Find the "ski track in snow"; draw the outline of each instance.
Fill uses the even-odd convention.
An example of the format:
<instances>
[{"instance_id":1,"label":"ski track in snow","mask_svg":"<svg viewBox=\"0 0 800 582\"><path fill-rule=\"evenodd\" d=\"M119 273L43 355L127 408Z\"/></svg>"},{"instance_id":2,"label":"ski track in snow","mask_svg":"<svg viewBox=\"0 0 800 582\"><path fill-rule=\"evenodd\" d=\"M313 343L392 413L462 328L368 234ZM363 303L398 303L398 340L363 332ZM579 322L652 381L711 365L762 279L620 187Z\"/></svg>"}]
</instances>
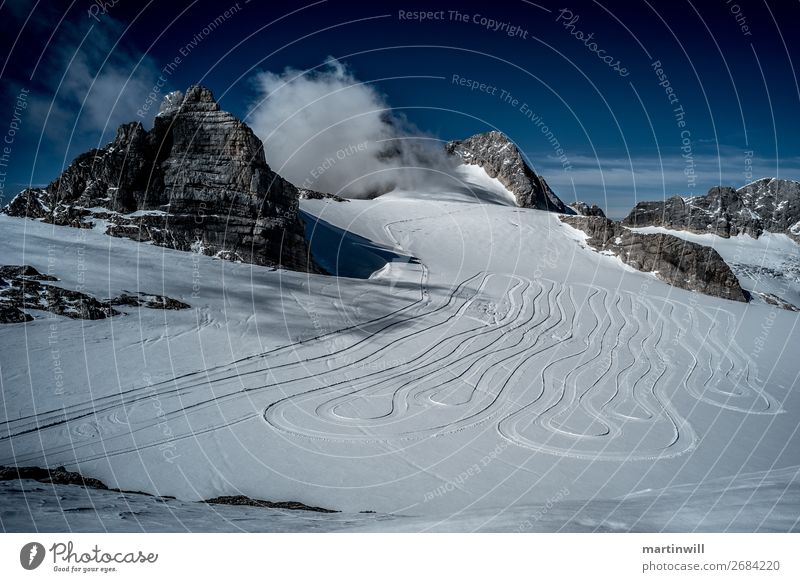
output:
<instances>
[{"instance_id":1,"label":"ski track in snow","mask_svg":"<svg viewBox=\"0 0 800 582\"><path fill-rule=\"evenodd\" d=\"M377 442L389 446L402 441L433 438L481 425L516 446L557 456L618 461L674 457L695 448L698 438L688 420L671 404L675 390L683 390L699 402L747 414L780 414L779 402L765 391L753 360L734 341L735 315L721 308L711 309L590 286L482 272L467 278L444 295L428 290L426 268L421 264L419 300L382 317L229 363L58 409L4 421L0 442L46 431L59 431L61 445L48 447L47 456L72 453L78 463L126 454L261 419L266 441L275 430L291 438L339 442ZM153 396L160 400L164 416L136 414ZM2 460L20 465L41 460L41 451ZM175 434L164 440L154 426L175 419ZM191 420L203 413L203 424L193 430ZM385 360L396 352L408 355L401 360ZM101 435L104 451L95 448ZM688 369L673 362L692 362Z\"/></svg>"}]
</instances>

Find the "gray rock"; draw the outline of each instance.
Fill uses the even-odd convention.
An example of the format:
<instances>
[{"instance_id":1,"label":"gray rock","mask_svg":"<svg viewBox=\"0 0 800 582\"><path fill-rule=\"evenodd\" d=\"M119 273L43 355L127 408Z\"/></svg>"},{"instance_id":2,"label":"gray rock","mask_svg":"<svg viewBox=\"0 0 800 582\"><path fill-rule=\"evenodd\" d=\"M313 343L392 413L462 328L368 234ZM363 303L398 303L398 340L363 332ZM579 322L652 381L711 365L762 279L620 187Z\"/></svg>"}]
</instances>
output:
<instances>
[{"instance_id":1,"label":"gray rock","mask_svg":"<svg viewBox=\"0 0 800 582\"><path fill-rule=\"evenodd\" d=\"M4 265L0 267L0 280L4 279L23 278L39 281L57 281L58 279L54 276L43 274L30 265Z\"/></svg>"},{"instance_id":2,"label":"gray rock","mask_svg":"<svg viewBox=\"0 0 800 582\"><path fill-rule=\"evenodd\" d=\"M497 131L484 132L463 140L450 142L445 146L446 152L450 155L459 157L464 163L477 165L483 168L488 175L499 180L516 197L517 206L570 214L574 213L553 192L542 177L536 174L525 161L517 146L502 133Z\"/></svg>"},{"instance_id":3,"label":"gray rock","mask_svg":"<svg viewBox=\"0 0 800 582\"><path fill-rule=\"evenodd\" d=\"M321 513L340 513L337 511L315 506L309 506L300 502L293 501L279 502L275 502L255 499L242 495L236 495L232 496L222 496L202 501L207 504L226 505L245 506L266 508L292 510L310 511Z\"/></svg>"},{"instance_id":4,"label":"gray rock","mask_svg":"<svg viewBox=\"0 0 800 582\"><path fill-rule=\"evenodd\" d=\"M676 287L736 301L746 302L748 298L731 269L713 248L686 241L670 234L646 234L636 233L606 218L590 216L562 216L562 221L586 233L590 237L587 243L597 251L610 251L625 263L642 272L654 272L659 279Z\"/></svg>"},{"instance_id":5,"label":"gray rock","mask_svg":"<svg viewBox=\"0 0 800 582\"><path fill-rule=\"evenodd\" d=\"M106 491L127 494L154 497L159 500L174 500L174 496L155 496L145 492L125 490L117 488L110 488L101 480L85 476L78 472L68 471L63 465L52 469L35 466L26 466L22 467L10 466L0 466L0 481L18 481L30 480L53 485L74 485L89 489Z\"/></svg>"},{"instance_id":6,"label":"gray rock","mask_svg":"<svg viewBox=\"0 0 800 582\"><path fill-rule=\"evenodd\" d=\"M21 310L25 309L42 310L74 319L100 319L119 314L106 302L102 302L84 293L42 283L42 281L56 281L55 277L41 274L31 266L25 265L21 266L1 266L0 273L4 284L0 292L0 304L6 309L0 323L17 323L21 321L30 321L32 317Z\"/></svg>"},{"instance_id":7,"label":"gray rock","mask_svg":"<svg viewBox=\"0 0 800 582\"><path fill-rule=\"evenodd\" d=\"M349 200L340 196L333 194L320 192L308 189L302 188L298 190L300 199L311 199L316 200L329 199L338 202L349 202Z\"/></svg>"},{"instance_id":8,"label":"gray rock","mask_svg":"<svg viewBox=\"0 0 800 582\"><path fill-rule=\"evenodd\" d=\"M775 306L789 311L796 312L800 312L800 308L789 302L781 298L774 294L770 293L760 292L755 293L764 300L767 304Z\"/></svg>"},{"instance_id":9,"label":"gray rock","mask_svg":"<svg viewBox=\"0 0 800 582\"><path fill-rule=\"evenodd\" d=\"M82 486L86 488L107 490L108 488L102 481L93 478L85 477L79 473L67 471L65 467L61 466L51 469L32 466L26 467L4 466L0 466L0 481L29 479L44 483L76 485Z\"/></svg>"},{"instance_id":10,"label":"gray rock","mask_svg":"<svg viewBox=\"0 0 800 582\"><path fill-rule=\"evenodd\" d=\"M169 116L173 115L177 112L184 100L184 94L180 91L172 91L164 96L157 116Z\"/></svg>"},{"instance_id":11,"label":"gray rock","mask_svg":"<svg viewBox=\"0 0 800 582\"><path fill-rule=\"evenodd\" d=\"M171 310L188 309L189 305L181 301L164 296L140 292L136 295L124 293L118 297L103 301L84 293L52 285L41 283L57 281L56 277L39 273L33 266L23 265L21 266L0 266L0 323L18 323L32 321L34 317L22 310L39 310L74 319L96 320L121 314L113 306L145 307L155 309Z\"/></svg>"},{"instance_id":12,"label":"gray rock","mask_svg":"<svg viewBox=\"0 0 800 582\"><path fill-rule=\"evenodd\" d=\"M715 187L710 189L707 195L687 198L675 196L663 201L639 202L621 224L632 227L656 226L699 233L712 233L724 237L746 234L757 238L765 231L786 234L800 242L800 182L767 178L763 178L736 190L729 187Z\"/></svg>"},{"instance_id":13,"label":"gray rock","mask_svg":"<svg viewBox=\"0 0 800 582\"><path fill-rule=\"evenodd\" d=\"M580 201L573 203L569 204L569 207L573 209L577 215L584 216L596 216L605 218L606 216L603 210L598 206L593 204L590 207L587 203Z\"/></svg>"},{"instance_id":14,"label":"gray rock","mask_svg":"<svg viewBox=\"0 0 800 582\"><path fill-rule=\"evenodd\" d=\"M4 210L7 214L41 219L55 224L78 227L92 227L89 208L100 207L119 213L107 233L186 251L192 250L214 256L233 257L246 262L309 271L317 271L310 258L298 212L299 190L270 169L265 160L263 145L248 126L229 113L221 111L211 92L205 87L191 86L181 100L179 92L168 94L150 132L137 122L120 125L114 140L104 148L91 150L77 157L59 178L43 189L28 189L19 194ZM124 217L133 211L160 211L143 217Z\"/></svg>"},{"instance_id":15,"label":"gray rock","mask_svg":"<svg viewBox=\"0 0 800 582\"><path fill-rule=\"evenodd\" d=\"M113 298L109 300L110 305L119 306L138 307L142 306L153 309L172 310L181 310L191 308L189 304L169 297L141 292L134 294L126 292L117 297Z\"/></svg>"},{"instance_id":16,"label":"gray rock","mask_svg":"<svg viewBox=\"0 0 800 582\"><path fill-rule=\"evenodd\" d=\"M22 323L32 321L33 317L15 306L2 303L0 303L0 324L5 324Z\"/></svg>"}]
</instances>

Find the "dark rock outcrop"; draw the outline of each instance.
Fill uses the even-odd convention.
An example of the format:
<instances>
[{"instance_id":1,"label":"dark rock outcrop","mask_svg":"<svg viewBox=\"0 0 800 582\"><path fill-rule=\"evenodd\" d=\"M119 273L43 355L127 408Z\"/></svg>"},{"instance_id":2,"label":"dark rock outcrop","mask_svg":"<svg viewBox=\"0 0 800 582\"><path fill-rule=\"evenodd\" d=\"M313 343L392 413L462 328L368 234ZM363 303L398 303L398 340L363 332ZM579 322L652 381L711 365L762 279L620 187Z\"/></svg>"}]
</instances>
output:
<instances>
[{"instance_id":1,"label":"dark rock outcrop","mask_svg":"<svg viewBox=\"0 0 800 582\"><path fill-rule=\"evenodd\" d=\"M21 323L34 320L32 316L23 310L27 309L44 311L74 319L97 320L121 314L113 306L125 306L172 310L190 308L188 304L168 297L140 292L136 295L126 294L103 302L85 293L47 284L47 282L58 281L55 277L39 273L36 269L28 265L22 266L0 266L0 324L9 323Z\"/></svg>"},{"instance_id":2,"label":"dark rock outcrop","mask_svg":"<svg viewBox=\"0 0 800 582\"><path fill-rule=\"evenodd\" d=\"M589 237L587 243L597 251L609 251L634 268L644 272L653 272L661 280L676 287L736 301L747 302L747 296L730 268L713 248L686 241L670 234L646 234L636 233L606 218L589 216L562 216L562 221L586 233Z\"/></svg>"},{"instance_id":3,"label":"dark rock outcrop","mask_svg":"<svg viewBox=\"0 0 800 582\"><path fill-rule=\"evenodd\" d=\"M712 233L724 237L746 234L756 238L766 231L786 234L800 242L800 182L763 178L736 190L729 187L715 187L710 189L707 195L688 198L674 196L664 201L640 202L622 222L627 227L657 226L700 233Z\"/></svg>"},{"instance_id":4,"label":"dark rock outcrop","mask_svg":"<svg viewBox=\"0 0 800 582\"><path fill-rule=\"evenodd\" d=\"M0 466L0 481L28 479L44 483L48 483L64 485L78 485L86 488L108 490L109 488L101 481L97 479L85 477L79 473L67 471L65 467L62 466L52 469L37 467L18 467Z\"/></svg>"},{"instance_id":5,"label":"dark rock outcrop","mask_svg":"<svg viewBox=\"0 0 800 582\"><path fill-rule=\"evenodd\" d=\"M102 302L91 296L80 292L42 283L56 280L54 277L42 274L32 267L26 266L0 266L0 279L3 285L0 289L0 305L6 308L6 314L1 323L15 323L32 320L30 315L21 310L25 309L41 310L74 319L96 320L119 314L108 302ZM20 320L14 310L23 314L24 318Z\"/></svg>"},{"instance_id":6,"label":"dark rock outcrop","mask_svg":"<svg viewBox=\"0 0 800 582\"><path fill-rule=\"evenodd\" d=\"M68 471L65 467L45 468L34 466L21 467L0 465L0 481L29 480L56 485L76 485L85 488L152 497L154 495L140 491L134 491L115 488L110 488L101 480L85 476L78 472ZM321 513L339 513L338 511L320 507L310 506L296 501L274 502L254 499L241 495L235 496L223 496L203 501L202 503L277 509L310 511ZM156 496L159 500L176 499L171 496Z\"/></svg>"},{"instance_id":7,"label":"dark rock outcrop","mask_svg":"<svg viewBox=\"0 0 800 582\"><path fill-rule=\"evenodd\" d=\"M586 203L581 201L569 204L569 207L573 209L577 215L584 216L596 216L605 218L606 216L603 210L598 206L594 204L590 206Z\"/></svg>"},{"instance_id":8,"label":"dark rock outcrop","mask_svg":"<svg viewBox=\"0 0 800 582\"><path fill-rule=\"evenodd\" d=\"M348 202L349 200L340 196L333 194L320 192L308 189L300 188L298 190L300 199L311 199L315 200L328 199L338 202Z\"/></svg>"},{"instance_id":9,"label":"dark rock outcrop","mask_svg":"<svg viewBox=\"0 0 800 582\"><path fill-rule=\"evenodd\" d=\"M0 481L29 480L56 485L76 485L88 489L94 489L127 494L142 495L150 497L156 497L151 494L139 491L133 491L116 488L110 488L101 480L84 476L78 472L68 471L63 465L52 469L33 466L22 467L8 466L0 466ZM176 498L171 496L160 496L156 498L162 500Z\"/></svg>"},{"instance_id":10,"label":"dark rock outcrop","mask_svg":"<svg viewBox=\"0 0 800 582\"><path fill-rule=\"evenodd\" d=\"M111 305L122 306L138 307L142 306L153 309L172 310L181 310L190 308L190 305L178 300L164 296L156 295L140 292L136 295L126 292L121 295L108 301Z\"/></svg>"},{"instance_id":11,"label":"dark rock outcrop","mask_svg":"<svg viewBox=\"0 0 800 582\"><path fill-rule=\"evenodd\" d=\"M768 304L789 311L796 312L800 312L800 308L793 304L772 293L756 292L756 294Z\"/></svg>"},{"instance_id":12,"label":"dark rock outcrop","mask_svg":"<svg viewBox=\"0 0 800 582\"><path fill-rule=\"evenodd\" d=\"M5 324L22 323L32 321L33 317L20 309L12 305L7 305L3 303L0 303L0 324Z\"/></svg>"},{"instance_id":13,"label":"dark rock outcrop","mask_svg":"<svg viewBox=\"0 0 800 582\"><path fill-rule=\"evenodd\" d=\"M497 131L484 132L463 140L453 141L446 144L445 149L449 155L459 157L463 163L477 165L483 168L488 175L499 180L515 196L518 206L563 213L572 214L572 210L563 203L550 188L543 178L535 173L526 162L517 146L502 133Z\"/></svg>"},{"instance_id":14,"label":"dark rock outcrop","mask_svg":"<svg viewBox=\"0 0 800 582\"><path fill-rule=\"evenodd\" d=\"M309 506L299 502L274 502L255 499L241 495L234 496L223 496L205 500L206 504L216 504L257 507L265 508L310 511L322 513L338 513L338 511L314 506Z\"/></svg>"},{"instance_id":15,"label":"dark rock outcrop","mask_svg":"<svg viewBox=\"0 0 800 582\"><path fill-rule=\"evenodd\" d=\"M167 96L151 130L147 131L137 122L121 125L111 144L79 155L59 177L44 189L28 189L19 194L4 210L12 216L26 216L65 226L89 227L96 208L108 209L95 218L111 218L107 233L178 249L265 265L278 265L297 270L314 270L303 235L303 226L298 215L298 189L270 169L266 162L262 143L247 125L229 113L221 111L209 89L192 85L184 95L173 93Z\"/></svg>"}]
</instances>

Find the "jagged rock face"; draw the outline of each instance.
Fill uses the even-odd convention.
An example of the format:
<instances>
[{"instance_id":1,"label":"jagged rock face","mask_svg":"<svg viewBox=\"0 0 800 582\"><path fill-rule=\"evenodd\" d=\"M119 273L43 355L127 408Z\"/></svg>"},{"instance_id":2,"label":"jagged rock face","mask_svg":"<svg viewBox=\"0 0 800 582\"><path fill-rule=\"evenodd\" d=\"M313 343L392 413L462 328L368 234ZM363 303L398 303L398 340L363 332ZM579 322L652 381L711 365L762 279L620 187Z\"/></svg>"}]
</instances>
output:
<instances>
[{"instance_id":1,"label":"jagged rock face","mask_svg":"<svg viewBox=\"0 0 800 582\"><path fill-rule=\"evenodd\" d=\"M204 87L192 86L183 96L178 92L168 94L150 132L138 122L121 125L114 141L104 148L92 150L78 157L59 178L44 189L24 191L7 206L6 212L12 215L39 218L56 224L85 227L94 207L106 208L116 213L107 234L132 238L187 251L191 250L263 265L279 265L298 270L316 270L310 260L297 210L299 197L297 189L270 169L266 162L262 143L248 126L227 112L221 111L211 92ZM134 211L161 211L135 217L123 216Z\"/></svg>"},{"instance_id":2,"label":"jagged rock face","mask_svg":"<svg viewBox=\"0 0 800 582\"><path fill-rule=\"evenodd\" d=\"M654 272L659 279L673 286L731 300L746 302L747 296L730 268L713 248L686 241L670 234L646 234L636 233L606 218L587 216L563 216L561 220L589 235L588 244L599 251L609 251L634 268L644 272Z\"/></svg>"},{"instance_id":3,"label":"jagged rock face","mask_svg":"<svg viewBox=\"0 0 800 582\"><path fill-rule=\"evenodd\" d=\"M479 134L464 140L448 142L445 147L447 153L459 157L464 163L477 165L483 168L488 175L499 180L515 196L518 206L571 214L573 213L555 194L541 176L537 175L527 164L518 148L502 132L493 131Z\"/></svg>"},{"instance_id":4,"label":"jagged rock face","mask_svg":"<svg viewBox=\"0 0 800 582\"><path fill-rule=\"evenodd\" d=\"M158 116L171 115L177 112L184 100L184 94L180 91L174 91L165 95L160 106Z\"/></svg>"},{"instance_id":5,"label":"jagged rock face","mask_svg":"<svg viewBox=\"0 0 800 582\"><path fill-rule=\"evenodd\" d=\"M569 207L573 209L577 215L584 216L596 216L605 218L606 216L603 210L598 206L594 204L590 206L584 202L579 201L569 205Z\"/></svg>"},{"instance_id":6,"label":"jagged rock face","mask_svg":"<svg viewBox=\"0 0 800 582\"><path fill-rule=\"evenodd\" d=\"M771 232L784 232L800 243L800 182L789 180L782 180L771 178L764 178L747 185L737 190L747 208L752 210L761 217L764 225L764 230Z\"/></svg>"},{"instance_id":7,"label":"jagged rock face","mask_svg":"<svg viewBox=\"0 0 800 582\"><path fill-rule=\"evenodd\" d=\"M705 196L686 198L674 196L664 201L640 202L622 222L627 227L657 226L700 233L712 233L726 238L740 234L747 234L756 238L766 231L786 234L800 242L800 183L792 181L764 178L736 190L729 187L713 187Z\"/></svg>"}]
</instances>

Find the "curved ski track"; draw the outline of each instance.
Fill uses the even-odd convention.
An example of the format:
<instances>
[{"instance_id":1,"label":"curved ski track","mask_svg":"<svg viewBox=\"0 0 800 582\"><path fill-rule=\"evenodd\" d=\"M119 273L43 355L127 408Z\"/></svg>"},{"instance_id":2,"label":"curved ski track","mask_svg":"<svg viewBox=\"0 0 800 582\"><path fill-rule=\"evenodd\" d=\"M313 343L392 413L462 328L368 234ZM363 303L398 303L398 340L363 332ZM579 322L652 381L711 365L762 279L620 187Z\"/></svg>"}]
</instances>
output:
<instances>
[{"instance_id":1,"label":"curved ski track","mask_svg":"<svg viewBox=\"0 0 800 582\"><path fill-rule=\"evenodd\" d=\"M472 427L495 431L512 444L538 452L573 458L623 460L673 457L694 449L699 437L673 404L676 397L687 395L699 402L744 414L778 414L781 404L764 390L753 359L734 342L735 316L722 308L706 310L671 299L644 298L631 293L481 272L465 279L444 296L429 292L425 267L421 267L420 299L383 317L208 369L69 406L5 421L0 439L26 452L4 461L22 464L42 458L41 449L15 446L20 438L37 439L40 431L60 431L60 445L46 449L46 455L73 455L77 463L130 453L222 429L247 421L262 419L266 438L275 430L289 437L338 442L389 442L439 437ZM174 433L167 439L157 427L172 421ZM157 398L162 410L158 417L145 408Z\"/></svg>"}]
</instances>

